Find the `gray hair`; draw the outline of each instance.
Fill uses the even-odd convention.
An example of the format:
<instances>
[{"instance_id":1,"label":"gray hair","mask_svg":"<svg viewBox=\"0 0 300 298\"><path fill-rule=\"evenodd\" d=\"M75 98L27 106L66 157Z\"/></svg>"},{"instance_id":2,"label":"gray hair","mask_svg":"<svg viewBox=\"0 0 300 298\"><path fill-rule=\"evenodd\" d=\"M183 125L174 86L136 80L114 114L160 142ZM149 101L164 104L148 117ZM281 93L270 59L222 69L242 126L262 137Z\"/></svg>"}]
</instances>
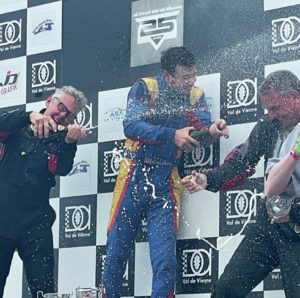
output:
<instances>
[{"instance_id":1,"label":"gray hair","mask_svg":"<svg viewBox=\"0 0 300 298\"><path fill-rule=\"evenodd\" d=\"M282 93L287 93L291 91L297 91L300 95L300 81L296 75L290 71L286 70L280 70L271 73L266 77L262 83L259 88L259 92L260 96L266 94L269 90L273 88L278 91Z\"/></svg>"},{"instance_id":2,"label":"gray hair","mask_svg":"<svg viewBox=\"0 0 300 298\"><path fill-rule=\"evenodd\" d=\"M54 93L53 96L54 97L62 98L60 97L64 94L68 94L75 98L75 105L76 109L78 112L84 109L86 104L88 103L88 101L83 92L79 90L72 86L64 86L61 88L57 88Z\"/></svg>"}]
</instances>

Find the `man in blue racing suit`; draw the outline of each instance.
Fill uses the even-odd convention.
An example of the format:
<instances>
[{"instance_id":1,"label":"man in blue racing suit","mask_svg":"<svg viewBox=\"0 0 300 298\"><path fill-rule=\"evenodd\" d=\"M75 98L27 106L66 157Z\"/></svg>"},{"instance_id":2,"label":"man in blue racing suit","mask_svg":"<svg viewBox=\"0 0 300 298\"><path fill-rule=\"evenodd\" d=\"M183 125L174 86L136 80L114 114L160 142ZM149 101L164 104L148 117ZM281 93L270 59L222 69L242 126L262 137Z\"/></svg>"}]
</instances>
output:
<instances>
[{"instance_id":1,"label":"man in blue racing suit","mask_svg":"<svg viewBox=\"0 0 300 298\"><path fill-rule=\"evenodd\" d=\"M125 145L125 154L120 163L119 175L115 187L108 229L107 252L104 273L104 284L108 298L121 296L122 283L127 261L133 250L136 236L143 216L145 216L147 223L151 262L153 272L152 293L151 297L174 297L174 291L176 264L175 248L179 206L179 202L182 191L177 167L181 152L193 150L198 142L189 135L191 129L202 130L205 134L205 142L210 143L222 136L228 137L228 131L225 121L220 119L211 124L211 117L203 91L195 86L196 76L195 58L185 47L173 47L164 52L161 57L162 75L154 78L146 78L140 79L134 84L129 93L126 116L124 122L124 131L127 138Z\"/></svg>"}]
</instances>

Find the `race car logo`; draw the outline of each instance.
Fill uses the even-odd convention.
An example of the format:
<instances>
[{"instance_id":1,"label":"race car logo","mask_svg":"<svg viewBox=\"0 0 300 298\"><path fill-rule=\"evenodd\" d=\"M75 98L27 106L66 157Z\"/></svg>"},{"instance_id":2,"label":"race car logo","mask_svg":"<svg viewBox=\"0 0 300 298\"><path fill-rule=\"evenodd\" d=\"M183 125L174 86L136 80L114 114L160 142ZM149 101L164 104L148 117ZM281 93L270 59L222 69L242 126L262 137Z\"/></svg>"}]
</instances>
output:
<instances>
[{"instance_id":1,"label":"race car logo","mask_svg":"<svg viewBox=\"0 0 300 298\"><path fill-rule=\"evenodd\" d=\"M52 31L54 23L51 19L48 19L44 21L37 26L36 27L33 31L33 34L36 35L42 32L48 31Z\"/></svg>"},{"instance_id":2,"label":"race car logo","mask_svg":"<svg viewBox=\"0 0 300 298\"><path fill-rule=\"evenodd\" d=\"M180 10L173 11L164 13L156 14L150 16L138 17L135 19L138 24L137 41L138 44L150 43L154 48L156 50L158 50L165 40L171 39L175 39L177 36L177 17L180 12Z\"/></svg>"}]
</instances>

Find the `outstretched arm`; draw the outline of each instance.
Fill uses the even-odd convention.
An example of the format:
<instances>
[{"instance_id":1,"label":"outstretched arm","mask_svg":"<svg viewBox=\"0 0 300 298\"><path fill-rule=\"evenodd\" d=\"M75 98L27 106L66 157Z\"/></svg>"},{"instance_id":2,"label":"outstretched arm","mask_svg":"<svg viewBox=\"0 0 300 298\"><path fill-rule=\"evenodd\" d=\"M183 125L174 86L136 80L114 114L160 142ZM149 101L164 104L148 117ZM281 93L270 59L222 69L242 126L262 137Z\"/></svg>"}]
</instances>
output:
<instances>
[{"instance_id":1,"label":"outstretched arm","mask_svg":"<svg viewBox=\"0 0 300 298\"><path fill-rule=\"evenodd\" d=\"M197 174L202 184L200 188L204 186L202 181L206 181L202 174L206 174L207 184L206 189L210 191L216 192L220 190L225 190L233 188L242 183L255 172L255 167L263 155L270 155L277 139L278 131L277 129L270 120L260 120L254 127L245 143L240 145L232 150L228 155L222 165L218 167L200 174L200 173Z\"/></svg>"}]
</instances>

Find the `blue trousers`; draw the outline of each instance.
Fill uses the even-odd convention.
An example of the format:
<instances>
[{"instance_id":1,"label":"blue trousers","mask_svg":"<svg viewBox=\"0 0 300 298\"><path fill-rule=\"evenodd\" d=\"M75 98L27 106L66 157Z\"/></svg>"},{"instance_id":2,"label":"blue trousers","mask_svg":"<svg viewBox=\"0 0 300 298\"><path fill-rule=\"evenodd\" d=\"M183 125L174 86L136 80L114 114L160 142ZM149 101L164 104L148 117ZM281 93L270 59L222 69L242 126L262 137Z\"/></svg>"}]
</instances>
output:
<instances>
[{"instance_id":1,"label":"blue trousers","mask_svg":"<svg viewBox=\"0 0 300 298\"><path fill-rule=\"evenodd\" d=\"M153 272L152 289L152 293L151 297L173 297L176 277L176 257L175 252L177 225L177 204L182 191L178 174L177 169L158 166L135 166L133 162L127 163L121 160L120 171L115 187L111 214L111 218L108 229L107 252L103 279L108 298L121 297L123 277L125 272L127 260L133 251L135 243L135 239L141 223L142 215L146 215L149 242L151 263Z\"/></svg>"}]
</instances>

